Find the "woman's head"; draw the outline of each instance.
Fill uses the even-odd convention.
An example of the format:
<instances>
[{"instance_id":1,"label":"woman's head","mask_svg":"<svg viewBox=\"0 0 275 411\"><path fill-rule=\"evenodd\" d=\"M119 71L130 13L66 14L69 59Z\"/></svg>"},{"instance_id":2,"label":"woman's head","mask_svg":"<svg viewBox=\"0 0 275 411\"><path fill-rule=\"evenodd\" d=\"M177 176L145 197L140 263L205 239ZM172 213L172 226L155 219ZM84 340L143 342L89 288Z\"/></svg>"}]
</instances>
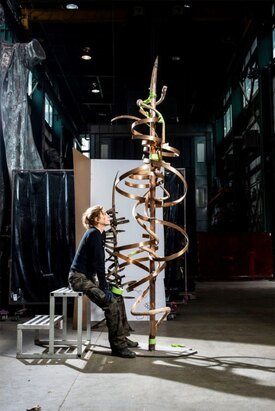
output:
<instances>
[{"instance_id":1,"label":"woman's head","mask_svg":"<svg viewBox=\"0 0 275 411\"><path fill-rule=\"evenodd\" d=\"M109 224L109 217L105 211L103 206L99 205L95 205L91 207L90 207L83 213L82 218L82 222L83 226L87 229L91 228L93 226L102 225L104 226Z\"/></svg>"}]
</instances>

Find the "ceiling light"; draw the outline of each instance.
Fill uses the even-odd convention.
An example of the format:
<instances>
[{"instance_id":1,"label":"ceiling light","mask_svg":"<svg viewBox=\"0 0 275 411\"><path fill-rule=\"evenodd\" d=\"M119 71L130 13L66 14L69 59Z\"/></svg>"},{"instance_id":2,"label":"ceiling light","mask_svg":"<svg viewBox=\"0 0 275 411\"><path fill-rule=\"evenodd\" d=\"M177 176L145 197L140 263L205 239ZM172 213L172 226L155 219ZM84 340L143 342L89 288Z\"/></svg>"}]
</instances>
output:
<instances>
[{"instance_id":1,"label":"ceiling light","mask_svg":"<svg viewBox=\"0 0 275 411\"><path fill-rule=\"evenodd\" d=\"M91 60L92 56L91 58L91 48L89 47L84 47L82 53L81 58L84 60Z\"/></svg>"},{"instance_id":2,"label":"ceiling light","mask_svg":"<svg viewBox=\"0 0 275 411\"><path fill-rule=\"evenodd\" d=\"M92 86L91 92L95 94L100 93L100 90L97 84L95 83L93 83Z\"/></svg>"},{"instance_id":3,"label":"ceiling light","mask_svg":"<svg viewBox=\"0 0 275 411\"><path fill-rule=\"evenodd\" d=\"M70 3L66 4L66 9L71 10L77 10L79 8L77 4L75 3Z\"/></svg>"}]
</instances>

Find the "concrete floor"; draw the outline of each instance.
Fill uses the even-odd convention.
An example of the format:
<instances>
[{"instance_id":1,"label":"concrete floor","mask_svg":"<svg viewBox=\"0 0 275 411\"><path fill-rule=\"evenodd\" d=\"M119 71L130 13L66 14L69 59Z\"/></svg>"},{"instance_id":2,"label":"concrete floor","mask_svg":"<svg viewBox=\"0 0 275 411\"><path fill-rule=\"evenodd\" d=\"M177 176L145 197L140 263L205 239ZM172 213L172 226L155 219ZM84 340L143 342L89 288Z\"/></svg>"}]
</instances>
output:
<instances>
[{"instance_id":1,"label":"concrete floor","mask_svg":"<svg viewBox=\"0 0 275 411\"><path fill-rule=\"evenodd\" d=\"M108 346L106 328L100 327L92 332L96 352L88 351L84 359L56 360L20 360L15 358L16 344L16 322L8 321L0 323L0 411L23 411L31 409L46 411L87 411L152 411L215 410L220 411L237 410L275 410L275 282L263 280L244 282L206 282L197 284L197 299L181 306L180 311L175 320L163 323L158 331L157 346L159 353L149 356L142 354L134 359L124 359L110 356L108 349L98 350L99 346ZM146 347L148 338L148 323L143 321L130 323L136 330L132 337ZM171 344L180 344L196 349L198 353L188 357L170 355ZM32 349L32 333L26 338L27 348ZM168 355L162 355L166 346Z\"/></svg>"}]
</instances>

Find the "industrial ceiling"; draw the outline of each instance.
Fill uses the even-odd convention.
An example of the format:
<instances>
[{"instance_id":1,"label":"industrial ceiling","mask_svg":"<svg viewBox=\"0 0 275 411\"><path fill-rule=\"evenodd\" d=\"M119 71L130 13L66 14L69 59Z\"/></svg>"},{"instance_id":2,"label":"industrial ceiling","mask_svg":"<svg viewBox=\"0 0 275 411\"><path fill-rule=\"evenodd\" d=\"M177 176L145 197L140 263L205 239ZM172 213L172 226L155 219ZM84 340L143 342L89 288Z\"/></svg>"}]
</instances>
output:
<instances>
[{"instance_id":1,"label":"industrial ceiling","mask_svg":"<svg viewBox=\"0 0 275 411\"><path fill-rule=\"evenodd\" d=\"M219 109L221 92L224 88L227 74L233 64L238 64L236 57L240 55L242 41L245 35L252 27L256 34L264 24L269 24L272 1L187 1L183 0L173 1L156 0L138 1L131 0L125 1L77 1L78 10L66 10L66 2L57 0L15 1L7 0L8 4L18 8L25 33L29 39L36 38L41 42L47 57L43 65L58 80L60 96L70 115L81 132L90 124L109 124L112 117L122 114L138 114L136 99L147 99L151 72L155 57L159 57L158 90L159 94L163 85L168 86L167 96L161 109L167 123L184 124L209 122L213 113ZM81 53L85 47L90 48L91 60L81 60ZM99 94L91 93L95 83L99 88Z\"/></svg>"}]
</instances>

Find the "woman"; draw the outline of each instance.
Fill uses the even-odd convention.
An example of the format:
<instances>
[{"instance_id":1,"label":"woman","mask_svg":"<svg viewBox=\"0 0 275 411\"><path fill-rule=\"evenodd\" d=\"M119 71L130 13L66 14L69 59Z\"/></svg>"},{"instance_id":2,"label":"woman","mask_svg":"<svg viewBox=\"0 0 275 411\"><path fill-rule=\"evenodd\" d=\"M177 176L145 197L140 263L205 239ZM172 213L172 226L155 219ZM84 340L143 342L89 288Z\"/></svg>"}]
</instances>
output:
<instances>
[{"instance_id":1,"label":"woman","mask_svg":"<svg viewBox=\"0 0 275 411\"><path fill-rule=\"evenodd\" d=\"M82 216L82 222L86 230L81 240L72 263L69 275L69 284L74 291L82 291L87 295L90 300L104 310L108 332L109 340L113 355L125 358L133 358L137 355L129 349L129 347L137 347L138 343L128 339L129 331L129 327L126 315L123 297L112 293L106 280L105 273L105 253L104 249L105 237L105 228L110 224L110 220L109 216L101 205L96 205L87 209Z\"/></svg>"}]
</instances>

